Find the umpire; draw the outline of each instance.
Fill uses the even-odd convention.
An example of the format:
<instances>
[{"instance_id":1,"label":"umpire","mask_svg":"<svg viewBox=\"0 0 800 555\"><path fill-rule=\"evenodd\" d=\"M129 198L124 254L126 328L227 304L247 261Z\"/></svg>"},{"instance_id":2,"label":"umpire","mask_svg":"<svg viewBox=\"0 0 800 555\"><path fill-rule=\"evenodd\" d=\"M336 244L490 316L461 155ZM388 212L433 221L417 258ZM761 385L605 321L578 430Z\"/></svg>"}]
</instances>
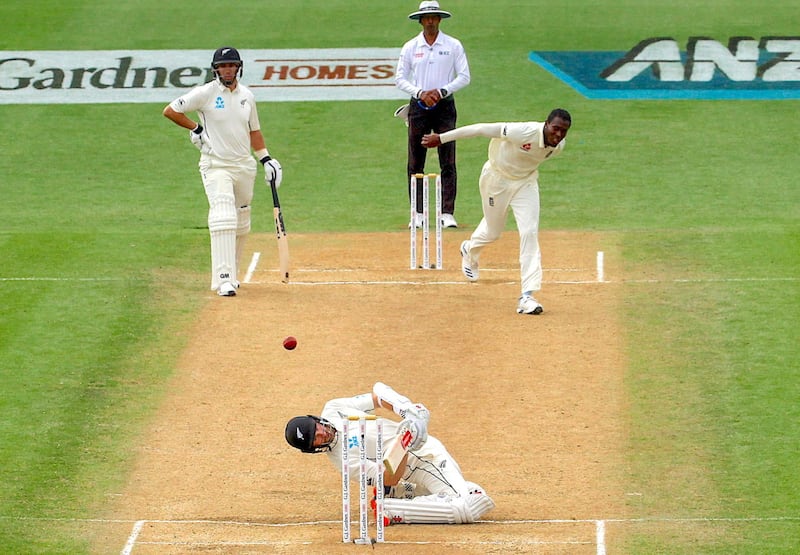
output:
<instances>
[{"instance_id":1,"label":"umpire","mask_svg":"<svg viewBox=\"0 0 800 555\"><path fill-rule=\"evenodd\" d=\"M411 97L408 107L408 155L406 184L409 184L411 175L424 172L426 157L426 149L421 143L423 135L430 132L441 133L455 129L457 116L454 93L468 85L471 79L466 54L460 41L440 31L439 24L442 19L451 17L450 13L440 9L438 1L422 1L417 12L411 13L408 18L419 21L423 32L404 44L401 50L395 76L396 86ZM447 227L458 227L454 216L457 187L456 150L454 143L447 143L438 148L439 162L442 181L442 226ZM422 190L417 187L417 207L422 207ZM417 213L416 222L409 223L421 228L421 214Z\"/></svg>"}]
</instances>

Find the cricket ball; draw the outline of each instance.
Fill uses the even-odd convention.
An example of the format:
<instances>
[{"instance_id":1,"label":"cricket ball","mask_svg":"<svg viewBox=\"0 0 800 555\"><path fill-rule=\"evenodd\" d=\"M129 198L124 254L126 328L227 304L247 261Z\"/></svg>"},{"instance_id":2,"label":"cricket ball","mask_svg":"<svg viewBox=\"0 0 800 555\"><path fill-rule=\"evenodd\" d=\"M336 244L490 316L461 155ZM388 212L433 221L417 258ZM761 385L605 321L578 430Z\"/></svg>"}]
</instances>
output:
<instances>
[{"instance_id":1,"label":"cricket ball","mask_svg":"<svg viewBox=\"0 0 800 555\"><path fill-rule=\"evenodd\" d=\"M296 348L297 344L297 340L294 336L289 336L284 339L283 343L283 347L287 350L292 350Z\"/></svg>"}]
</instances>

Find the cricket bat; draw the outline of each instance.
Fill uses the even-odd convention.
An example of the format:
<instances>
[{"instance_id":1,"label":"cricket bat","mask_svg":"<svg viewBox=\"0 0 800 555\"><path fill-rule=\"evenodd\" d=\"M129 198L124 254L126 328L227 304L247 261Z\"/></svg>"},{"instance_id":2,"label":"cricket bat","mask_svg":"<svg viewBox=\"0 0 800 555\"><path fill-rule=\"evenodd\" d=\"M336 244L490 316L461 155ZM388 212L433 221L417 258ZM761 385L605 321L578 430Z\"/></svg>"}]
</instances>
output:
<instances>
[{"instance_id":1,"label":"cricket bat","mask_svg":"<svg viewBox=\"0 0 800 555\"><path fill-rule=\"evenodd\" d=\"M410 430L406 429L400 434L389 440L383 459L385 470L391 474L395 474L403 458L406 454L413 438Z\"/></svg>"},{"instance_id":2,"label":"cricket bat","mask_svg":"<svg viewBox=\"0 0 800 555\"><path fill-rule=\"evenodd\" d=\"M279 263L279 269L281 277L282 283L289 283L289 254L288 241L276 186L274 182L270 183L272 193L274 210L274 220L278 245Z\"/></svg>"}]
</instances>

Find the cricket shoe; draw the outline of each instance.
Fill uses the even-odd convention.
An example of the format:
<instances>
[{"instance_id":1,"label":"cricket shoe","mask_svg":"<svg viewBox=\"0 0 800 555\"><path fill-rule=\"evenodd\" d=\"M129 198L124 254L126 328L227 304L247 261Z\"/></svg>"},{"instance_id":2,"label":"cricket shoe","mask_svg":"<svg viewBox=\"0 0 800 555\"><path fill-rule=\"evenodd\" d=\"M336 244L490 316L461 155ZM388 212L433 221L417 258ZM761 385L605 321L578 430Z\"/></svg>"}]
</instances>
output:
<instances>
[{"instance_id":1,"label":"cricket shoe","mask_svg":"<svg viewBox=\"0 0 800 555\"><path fill-rule=\"evenodd\" d=\"M234 284L228 281L221 283L216 293L220 296L236 296L236 288Z\"/></svg>"},{"instance_id":2,"label":"cricket shoe","mask_svg":"<svg viewBox=\"0 0 800 555\"><path fill-rule=\"evenodd\" d=\"M468 281L474 282L478 281L479 275L479 267L477 262L473 262L469 254L469 241L466 240L461 243L460 251L462 256L462 272Z\"/></svg>"},{"instance_id":3,"label":"cricket shoe","mask_svg":"<svg viewBox=\"0 0 800 555\"><path fill-rule=\"evenodd\" d=\"M518 308L517 306L516 312L520 314L530 314L537 315L543 313L543 306L533 297L531 295L523 294L519 299Z\"/></svg>"},{"instance_id":4,"label":"cricket shoe","mask_svg":"<svg viewBox=\"0 0 800 555\"><path fill-rule=\"evenodd\" d=\"M383 514L383 523L385 527L390 526L394 524L401 524L404 522L401 516L392 514L388 510L384 509ZM375 496L375 488L373 488L373 496L370 502L370 505L377 522L377 504Z\"/></svg>"},{"instance_id":5,"label":"cricket shoe","mask_svg":"<svg viewBox=\"0 0 800 555\"><path fill-rule=\"evenodd\" d=\"M393 525L399 524L403 524L404 522L402 517L398 515L394 515L385 509L383 512L383 523L384 527L387 527ZM377 520L377 513L376 518Z\"/></svg>"},{"instance_id":6,"label":"cricket shoe","mask_svg":"<svg viewBox=\"0 0 800 555\"><path fill-rule=\"evenodd\" d=\"M452 214L445 213L441 215L441 223L444 228L457 228L458 226L457 222Z\"/></svg>"}]
</instances>

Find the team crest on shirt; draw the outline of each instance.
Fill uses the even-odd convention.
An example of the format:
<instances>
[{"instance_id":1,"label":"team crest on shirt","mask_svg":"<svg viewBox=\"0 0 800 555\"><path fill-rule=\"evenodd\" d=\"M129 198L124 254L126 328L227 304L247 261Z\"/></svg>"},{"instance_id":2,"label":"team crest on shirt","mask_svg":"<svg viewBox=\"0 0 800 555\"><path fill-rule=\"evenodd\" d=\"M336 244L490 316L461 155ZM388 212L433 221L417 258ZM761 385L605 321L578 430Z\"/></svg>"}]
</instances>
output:
<instances>
[{"instance_id":1,"label":"team crest on shirt","mask_svg":"<svg viewBox=\"0 0 800 555\"><path fill-rule=\"evenodd\" d=\"M218 96L215 101L215 108L218 109L224 109L225 107L224 99L220 96Z\"/></svg>"},{"instance_id":2,"label":"team crest on shirt","mask_svg":"<svg viewBox=\"0 0 800 555\"><path fill-rule=\"evenodd\" d=\"M522 144L520 148L526 152L531 150L532 146L532 144L531 143Z\"/></svg>"}]
</instances>

